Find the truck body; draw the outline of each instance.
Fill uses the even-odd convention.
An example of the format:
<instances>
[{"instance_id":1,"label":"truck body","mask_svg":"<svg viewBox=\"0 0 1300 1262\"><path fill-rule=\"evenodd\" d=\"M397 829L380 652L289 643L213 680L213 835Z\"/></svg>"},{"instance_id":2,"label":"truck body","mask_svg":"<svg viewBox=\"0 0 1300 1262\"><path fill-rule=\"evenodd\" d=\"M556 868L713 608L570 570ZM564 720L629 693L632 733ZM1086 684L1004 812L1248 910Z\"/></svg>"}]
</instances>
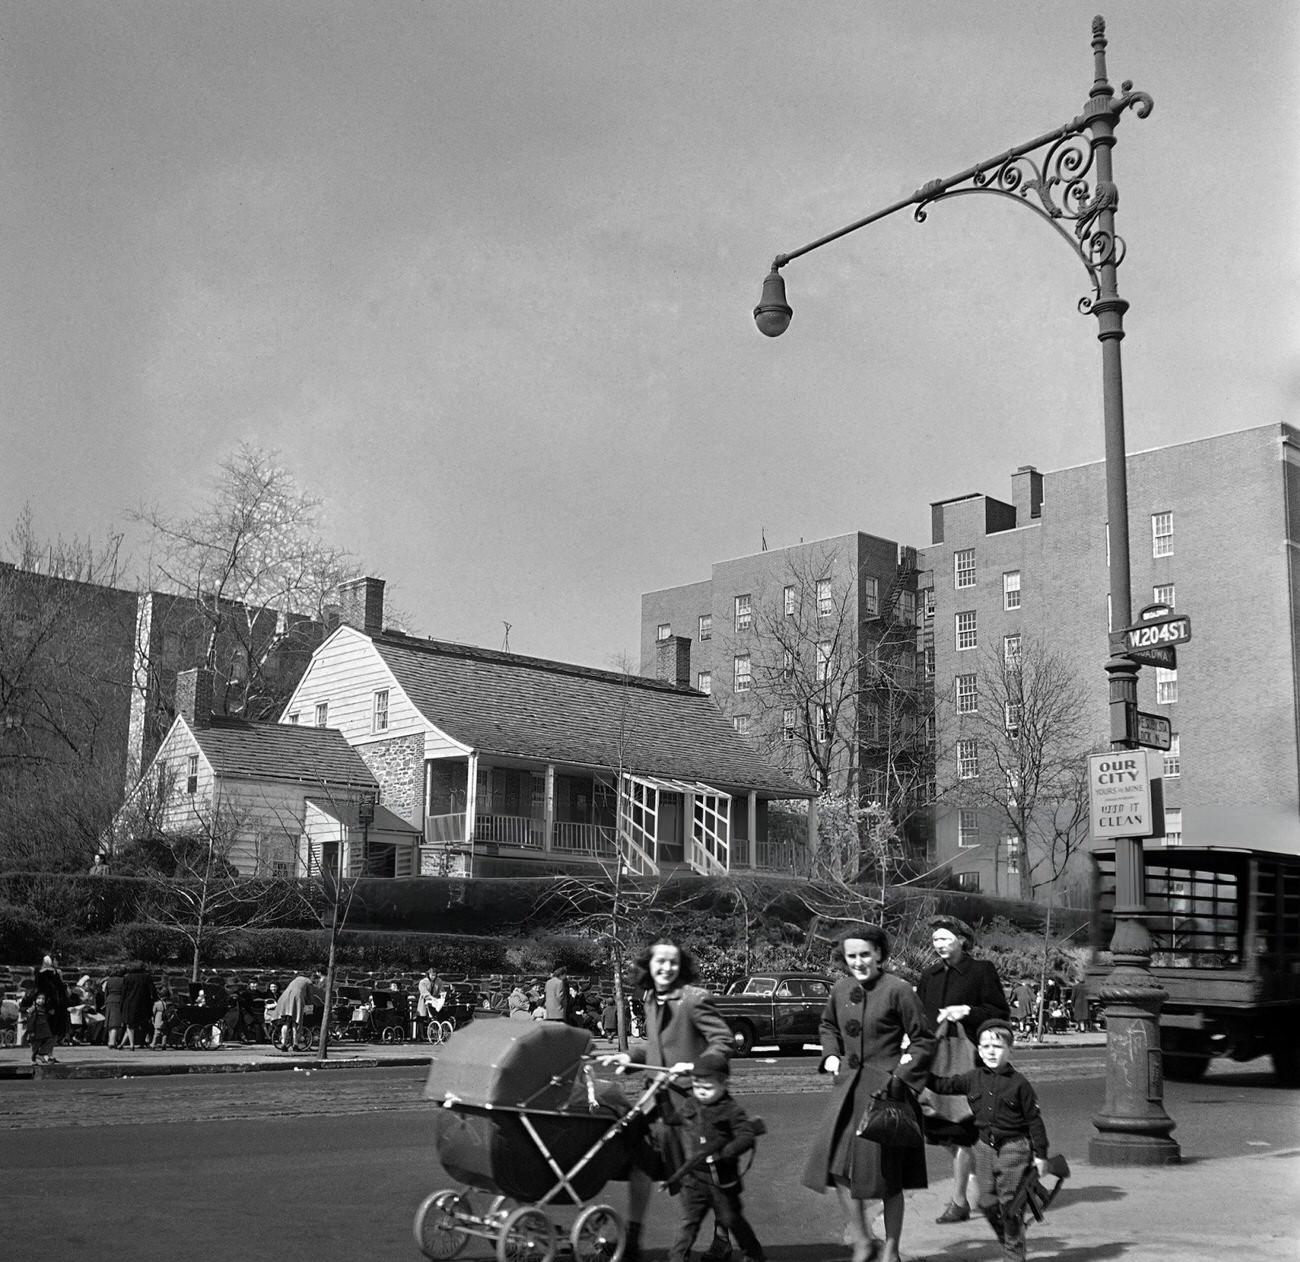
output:
<instances>
[{"instance_id":1,"label":"truck body","mask_svg":"<svg viewBox=\"0 0 1300 1262\"><path fill-rule=\"evenodd\" d=\"M823 974L781 971L756 972L733 979L715 1000L718 1009L732 1030L736 1056L746 1056L759 1046L774 1046L782 1050L802 1050L806 1043L820 1044L819 1023L833 984L833 979Z\"/></svg>"},{"instance_id":2,"label":"truck body","mask_svg":"<svg viewBox=\"0 0 1300 1262\"><path fill-rule=\"evenodd\" d=\"M1159 1017L1165 1074L1172 1079L1197 1080L1216 1055L1242 1061L1269 1054L1281 1084L1300 1086L1300 856L1245 848L1144 847L1144 901L1151 940L1150 972L1156 985L1169 992ZM1114 931L1115 853L1100 850L1093 855L1092 906L1093 961L1088 971L1089 989L1097 995L1112 967L1107 949Z\"/></svg>"}]
</instances>

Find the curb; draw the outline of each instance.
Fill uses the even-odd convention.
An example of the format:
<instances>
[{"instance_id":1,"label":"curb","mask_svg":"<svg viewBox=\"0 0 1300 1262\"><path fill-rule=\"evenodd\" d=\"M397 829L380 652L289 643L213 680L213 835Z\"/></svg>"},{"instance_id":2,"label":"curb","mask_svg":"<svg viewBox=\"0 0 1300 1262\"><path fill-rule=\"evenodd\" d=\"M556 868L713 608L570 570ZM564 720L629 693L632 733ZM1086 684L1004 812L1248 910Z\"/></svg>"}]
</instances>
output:
<instances>
[{"instance_id":1,"label":"curb","mask_svg":"<svg viewBox=\"0 0 1300 1262\"><path fill-rule=\"evenodd\" d=\"M51 1066L28 1064L0 1066L0 1080L34 1079L43 1080L139 1078L194 1074L202 1075L301 1070L334 1070L388 1067L428 1066L429 1057L410 1056L385 1058L357 1057L342 1059L290 1058L253 1062L219 1062L206 1064L193 1062L165 1063L139 1063L127 1062L58 1064Z\"/></svg>"}]
</instances>

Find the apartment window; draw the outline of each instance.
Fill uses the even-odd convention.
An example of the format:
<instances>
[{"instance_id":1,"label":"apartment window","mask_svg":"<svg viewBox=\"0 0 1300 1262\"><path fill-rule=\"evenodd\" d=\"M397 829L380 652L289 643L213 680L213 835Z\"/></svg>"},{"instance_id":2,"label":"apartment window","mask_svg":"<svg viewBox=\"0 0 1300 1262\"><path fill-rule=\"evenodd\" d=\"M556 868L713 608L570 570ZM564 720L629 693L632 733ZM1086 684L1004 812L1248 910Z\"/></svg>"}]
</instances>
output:
<instances>
[{"instance_id":1,"label":"apartment window","mask_svg":"<svg viewBox=\"0 0 1300 1262\"><path fill-rule=\"evenodd\" d=\"M389 724L389 692L386 688L375 692L373 697L372 718L372 730L377 733L387 731Z\"/></svg>"},{"instance_id":2,"label":"apartment window","mask_svg":"<svg viewBox=\"0 0 1300 1262\"><path fill-rule=\"evenodd\" d=\"M199 760L197 754L192 754L188 756L187 768L186 793L191 796L197 794L198 782L198 764Z\"/></svg>"},{"instance_id":3,"label":"apartment window","mask_svg":"<svg viewBox=\"0 0 1300 1262\"><path fill-rule=\"evenodd\" d=\"M976 713L978 708L978 698L977 675L973 673L956 675L956 707L958 713Z\"/></svg>"},{"instance_id":4,"label":"apartment window","mask_svg":"<svg viewBox=\"0 0 1300 1262\"><path fill-rule=\"evenodd\" d=\"M710 640L712 632L712 618L711 614L704 614L699 616L698 621L698 638L701 642Z\"/></svg>"},{"instance_id":5,"label":"apartment window","mask_svg":"<svg viewBox=\"0 0 1300 1262\"><path fill-rule=\"evenodd\" d=\"M870 617L876 616L879 611L879 580L874 576L864 576L862 582L862 594L864 614Z\"/></svg>"},{"instance_id":6,"label":"apartment window","mask_svg":"<svg viewBox=\"0 0 1300 1262\"><path fill-rule=\"evenodd\" d=\"M976 583L976 562L974 549L964 549L954 553L954 586L957 590L974 587Z\"/></svg>"},{"instance_id":7,"label":"apartment window","mask_svg":"<svg viewBox=\"0 0 1300 1262\"><path fill-rule=\"evenodd\" d=\"M832 652L831 642L818 642L816 649L816 682L821 683L826 682L829 677Z\"/></svg>"},{"instance_id":8,"label":"apartment window","mask_svg":"<svg viewBox=\"0 0 1300 1262\"><path fill-rule=\"evenodd\" d=\"M1182 808L1166 808L1164 813L1165 819L1165 839L1168 845L1181 845L1183 840L1182 815Z\"/></svg>"},{"instance_id":9,"label":"apartment window","mask_svg":"<svg viewBox=\"0 0 1300 1262\"><path fill-rule=\"evenodd\" d=\"M749 630L752 625L752 611L751 594L744 594L734 597L734 627L736 631Z\"/></svg>"},{"instance_id":10,"label":"apartment window","mask_svg":"<svg viewBox=\"0 0 1300 1262\"><path fill-rule=\"evenodd\" d=\"M819 619L827 619L831 617L833 612L832 585L829 578L818 580L816 586L817 614Z\"/></svg>"},{"instance_id":11,"label":"apartment window","mask_svg":"<svg viewBox=\"0 0 1300 1262\"><path fill-rule=\"evenodd\" d=\"M864 704L862 712L862 738L867 741L875 742L879 740L880 728L880 716L879 707L873 700Z\"/></svg>"},{"instance_id":12,"label":"apartment window","mask_svg":"<svg viewBox=\"0 0 1300 1262\"><path fill-rule=\"evenodd\" d=\"M1015 571L1003 572L1004 609L1009 610L1019 609L1021 605L1021 575L1019 570Z\"/></svg>"},{"instance_id":13,"label":"apartment window","mask_svg":"<svg viewBox=\"0 0 1300 1262\"><path fill-rule=\"evenodd\" d=\"M1017 807L1020 789L1020 778L1018 772L1009 768L1005 770L1006 798L1007 806L1012 808Z\"/></svg>"},{"instance_id":14,"label":"apartment window","mask_svg":"<svg viewBox=\"0 0 1300 1262\"><path fill-rule=\"evenodd\" d=\"M732 720L733 729L739 734L746 735L750 732L750 716L746 714L734 716Z\"/></svg>"},{"instance_id":15,"label":"apartment window","mask_svg":"<svg viewBox=\"0 0 1300 1262\"><path fill-rule=\"evenodd\" d=\"M1178 701L1178 691L1177 670L1155 667L1156 704L1170 704Z\"/></svg>"},{"instance_id":16,"label":"apartment window","mask_svg":"<svg viewBox=\"0 0 1300 1262\"><path fill-rule=\"evenodd\" d=\"M933 588L928 588L923 590L923 617L927 620L932 620L935 615L935 593Z\"/></svg>"},{"instance_id":17,"label":"apartment window","mask_svg":"<svg viewBox=\"0 0 1300 1262\"><path fill-rule=\"evenodd\" d=\"M977 615L975 610L958 612L955 617L956 637L956 647L958 651L973 649L977 647Z\"/></svg>"},{"instance_id":18,"label":"apartment window","mask_svg":"<svg viewBox=\"0 0 1300 1262\"><path fill-rule=\"evenodd\" d=\"M925 740L928 745L933 745L937 737L937 725L935 716L932 714L926 716L925 727Z\"/></svg>"},{"instance_id":19,"label":"apartment window","mask_svg":"<svg viewBox=\"0 0 1300 1262\"><path fill-rule=\"evenodd\" d=\"M1173 555L1173 545L1174 523L1172 512L1153 513L1151 519L1152 524L1153 558Z\"/></svg>"},{"instance_id":20,"label":"apartment window","mask_svg":"<svg viewBox=\"0 0 1300 1262\"><path fill-rule=\"evenodd\" d=\"M663 641L668 639L671 635L671 623L661 623L658 624L656 637L657 641Z\"/></svg>"},{"instance_id":21,"label":"apartment window","mask_svg":"<svg viewBox=\"0 0 1300 1262\"><path fill-rule=\"evenodd\" d=\"M829 738L831 727L829 707L822 705L817 707L816 714L816 738L819 743L825 743Z\"/></svg>"},{"instance_id":22,"label":"apartment window","mask_svg":"<svg viewBox=\"0 0 1300 1262\"><path fill-rule=\"evenodd\" d=\"M980 823L978 811L971 809L959 809L958 814L958 847L963 848L970 848L980 844Z\"/></svg>"},{"instance_id":23,"label":"apartment window","mask_svg":"<svg viewBox=\"0 0 1300 1262\"><path fill-rule=\"evenodd\" d=\"M733 690L737 693L750 691L752 681L751 668L751 660L748 654L734 656L734 681Z\"/></svg>"},{"instance_id":24,"label":"apartment window","mask_svg":"<svg viewBox=\"0 0 1300 1262\"><path fill-rule=\"evenodd\" d=\"M899 616L902 623L907 626L914 626L916 619L916 593L909 590L901 590L899 594ZM876 580L872 579L873 585Z\"/></svg>"},{"instance_id":25,"label":"apartment window","mask_svg":"<svg viewBox=\"0 0 1300 1262\"><path fill-rule=\"evenodd\" d=\"M315 726L320 727L324 727L328 726L328 701L317 703L315 707Z\"/></svg>"},{"instance_id":26,"label":"apartment window","mask_svg":"<svg viewBox=\"0 0 1300 1262\"><path fill-rule=\"evenodd\" d=\"M1010 668L1015 668L1020 666L1022 658L1022 637L1018 633L1004 636L1003 656L1005 665Z\"/></svg>"},{"instance_id":27,"label":"apartment window","mask_svg":"<svg viewBox=\"0 0 1300 1262\"><path fill-rule=\"evenodd\" d=\"M1180 747L1180 735L1174 732L1171 736L1170 748L1164 752L1162 775L1167 778L1179 778L1181 774Z\"/></svg>"},{"instance_id":28,"label":"apartment window","mask_svg":"<svg viewBox=\"0 0 1300 1262\"><path fill-rule=\"evenodd\" d=\"M956 753L957 757L957 771L959 779L973 779L978 777L979 771L978 746L975 739L962 739L957 741Z\"/></svg>"},{"instance_id":29,"label":"apartment window","mask_svg":"<svg viewBox=\"0 0 1300 1262\"><path fill-rule=\"evenodd\" d=\"M933 677L935 670L935 649L933 645L927 645L923 651L924 672L927 677Z\"/></svg>"},{"instance_id":30,"label":"apartment window","mask_svg":"<svg viewBox=\"0 0 1300 1262\"><path fill-rule=\"evenodd\" d=\"M782 734L784 742L793 742L796 735L796 710L788 708L782 711Z\"/></svg>"},{"instance_id":31,"label":"apartment window","mask_svg":"<svg viewBox=\"0 0 1300 1262\"><path fill-rule=\"evenodd\" d=\"M697 689L701 692L707 694L711 694L711 671L702 671L697 673Z\"/></svg>"},{"instance_id":32,"label":"apartment window","mask_svg":"<svg viewBox=\"0 0 1300 1262\"><path fill-rule=\"evenodd\" d=\"M796 588L792 585L788 585L784 587L784 612L786 617L793 618L796 613Z\"/></svg>"},{"instance_id":33,"label":"apartment window","mask_svg":"<svg viewBox=\"0 0 1300 1262\"><path fill-rule=\"evenodd\" d=\"M1153 590L1153 601L1167 606L1171 609L1175 608L1175 583L1154 585Z\"/></svg>"},{"instance_id":34,"label":"apartment window","mask_svg":"<svg viewBox=\"0 0 1300 1262\"><path fill-rule=\"evenodd\" d=\"M298 712L294 712L288 715L287 722L292 725L298 725L300 721L300 715Z\"/></svg>"},{"instance_id":35,"label":"apartment window","mask_svg":"<svg viewBox=\"0 0 1300 1262\"><path fill-rule=\"evenodd\" d=\"M958 889L966 892L977 893L980 889L980 875L976 872L962 872L955 874Z\"/></svg>"},{"instance_id":36,"label":"apartment window","mask_svg":"<svg viewBox=\"0 0 1300 1262\"><path fill-rule=\"evenodd\" d=\"M795 671L795 658L792 650L787 649L783 650L782 663L782 677L787 680L793 679Z\"/></svg>"},{"instance_id":37,"label":"apartment window","mask_svg":"<svg viewBox=\"0 0 1300 1262\"><path fill-rule=\"evenodd\" d=\"M1007 735L1013 738L1018 737L1022 723L1023 707L1020 703L1008 701L1004 703L1004 727Z\"/></svg>"}]
</instances>

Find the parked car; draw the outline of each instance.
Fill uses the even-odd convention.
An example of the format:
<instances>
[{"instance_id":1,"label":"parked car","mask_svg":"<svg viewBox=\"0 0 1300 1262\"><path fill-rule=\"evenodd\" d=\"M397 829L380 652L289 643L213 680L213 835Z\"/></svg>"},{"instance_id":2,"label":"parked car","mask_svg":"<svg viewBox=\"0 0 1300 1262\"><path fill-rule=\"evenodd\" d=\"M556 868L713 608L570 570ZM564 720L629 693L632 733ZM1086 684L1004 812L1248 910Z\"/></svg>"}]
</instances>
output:
<instances>
[{"instance_id":1,"label":"parked car","mask_svg":"<svg viewBox=\"0 0 1300 1262\"><path fill-rule=\"evenodd\" d=\"M833 978L820 973L771 971L756 972L733 979L716 999L717 1007L732 1031L736 1056L749 1055L756 1047L773 1045L782 1050L801 1050L806 1043L819 1044L819 1022L833 984Z\"/></svg>"}]
</instances>

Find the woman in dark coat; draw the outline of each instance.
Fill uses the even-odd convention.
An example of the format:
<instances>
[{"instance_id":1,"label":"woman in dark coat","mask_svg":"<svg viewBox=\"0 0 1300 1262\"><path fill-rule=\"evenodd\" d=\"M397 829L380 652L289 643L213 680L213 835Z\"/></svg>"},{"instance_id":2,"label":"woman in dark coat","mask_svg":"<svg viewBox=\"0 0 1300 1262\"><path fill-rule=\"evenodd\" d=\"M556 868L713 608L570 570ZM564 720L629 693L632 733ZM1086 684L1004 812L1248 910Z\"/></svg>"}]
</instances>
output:
<instances>
[{"instance_id":1,"label":"woman in dark coat","mask_svg":"<svg viewBox=\"0 0 1300 1262\"><path fill-rule=\"evenodd\" d=\"M125 973L123 980L123 1018L125 1029L122 1046L134 1048L137 1031L143 1040L145 1030L152 1022L152 1009L157 996L152 977L146 966L141 961Z\"/></svg>"},{"instance_id":2,"label":"woman in dark coat","mask_svg":"<svg viewBox=\"0 0 1300 1262\"><path fill-rule=\"evenodd\" d=\"M44 996L46 1001L44 1006L51 1033L57 1043L66 1039L69 1029L68 1011L70 1006L69 990L59 971L57 960L51 953L43 957L42 965L34 971L35 994Z\"/></svg>"},{"instance_id":3,"label":"woman in dark coat","mask_svg":"<svg viewBox=\"0 0 1300 1262\"><path fill-rule=\"evenodd\" d=\"M975 935L969 926L954 916L936 916L930 921L932 944L940 960L922 973L916 992L931 1027L944 1020L960 1024L974 1045L979 1027L987 1020L1010 1018L1010 1007L996 969L989 961L977 959L967 954ZM936 1221L942 1223L967 1221L970 1216L968 1185L974 1170L973 1146L977 1138L973 1120L952 1123L938 1117L926 1118L927 1141L951 1148L953 1155L953 1188L950 1201Z\"/></svg>"},{"instance_id":4,"label":"woman in dark coat","mask_svg":"<svg viewBox=\"0 0 1300 1262\"><path fill-rule=\"evenodd\" d=\"M856 1127L874 1093L884 1088L896 1097L910 1099L919 1124L921 1115L914 1094L924 1086L933 1044L917 995L903 979L882 970L890 948L883 929L862 924L846 931L839 939L838 954L849 975L836 982L821 1018L822 1059L819 1071L834 1074L833 1092L804 1171L803 1184L820 1192L833 1185L845 1216L845 1237L852 1247L854 1262L865 1262L876 1257L881 1245L873 1236L865 1201L883 1200L885 1239L881 1262L898 1262L904 1211L904 1189L927 1187L925 1150L889 1148L856 1136Z\"/></svg>"},{"instance_id":5,"label":"woman in dark coat","mask_svg":"<svg viewBox=\"0 0 1300 1262\"><path fill-rule=\"evenodd\" d=\"M103 996L105 1019L106 1042L108 1047L116 1047L122 1036L123 1024L123 1009L124 979L120 971L115 971L106 978L103 985Z\"/></svg>"}]
</instances>

